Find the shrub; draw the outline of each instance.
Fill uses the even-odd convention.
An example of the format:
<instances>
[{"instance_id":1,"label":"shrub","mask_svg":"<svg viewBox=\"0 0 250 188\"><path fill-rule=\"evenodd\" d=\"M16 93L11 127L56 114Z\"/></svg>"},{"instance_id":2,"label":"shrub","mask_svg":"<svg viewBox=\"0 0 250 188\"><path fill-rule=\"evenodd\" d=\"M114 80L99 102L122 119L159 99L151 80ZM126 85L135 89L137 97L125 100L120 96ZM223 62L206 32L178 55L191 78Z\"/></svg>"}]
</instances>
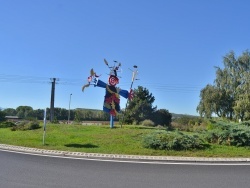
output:
<instances>
[{"instance_id":1,"label":"shrub","mask_svg":"<svg viewBox=\"0 0 250 188\"><path fill-rule=\"evenodd\" d=\"M147 120L149 119L142 121L141 125L142 124L144 126L148 126L153 127L155 125L153 121L151 120Z\"/></svg>"},{"instance_id":2,"label":"shrub","mask_svg":"<svg viewBox=\"0 0 250 188\"><path fill-rule=\"evenodd\" d=\"M219 124L221 125L216 127L218 128L208 131L205 135L205 139L210 143L215 143L223 145L240 146L250 146L250 129L248 126L244 125L231 125L231 126L223 124L224 125Z\"/></svg>"},{"instance_id":3,"label":"shrub","mask_svg":"<svg viewBox=\"0 0 250 188\"><path fill-rule=\"evenodd\" d=\"M203 149L207 146L206 145L203 139L202 139L197 135L190 135L182 133L177 131L173 132L167 131L158 131L151 133L146 136L143 141L143 146L147 148L157 149L164 150L182 150L199 149Z\"/></svg>"},{"instance_id":4,"label":"shrub","mask_svg":"<svg viewBox=\"0 0 250 188\"><path fill-rule=\"evenodd\" d=\"M175 118L172 123L172 127L177 130L191 132L199 132L203 131L207 129L208 120L202 119L204 118L189 116L183 116L181 117Z\"/></svg>"},{"instance_id":5,"label":"shrub","mask_svg":"<svg viewBox=\"0 0 250 188\"><path fill-rule=\"evenodd\" d=\"M27 129L32 130L40 128L39 122L37 121L33 121L29 123L28 122Z\"/></svg>"},{"instance_id":6,"label":"shrub","mask_svg":"<svg viewBox=\"0 0 250 188\"><path fill-rule=\"evenodd\" d=\"M16 125L12 122L4 121L6 122L0 122L0 128L6 128L15 126Z\"/></svg>"},{"instance_id":7,"label":"shrub","mask_svg":"<svg viewBox=\"0 0 250 188\"><path fill-rule=\"evenodd\" d=\"M22 130L23 131L27 130L31 130L40 128L40 126L38 121L30 121L32 122L26 121L22 121L24 122L21 122L12 127L11 128L12 131Z\"/></svg>"},{"instance_id":8,"label":"shrub","mask_svg":"<svg viewBox=\"0 0 250 188\"><path fill-rule=\"evenodd\" d=\"M25 121L20 121L22 122L17 122L12 128L11 126L11 131L24 130L25 129L24 126L28 123Z\"/></svg>"}]
</instances>

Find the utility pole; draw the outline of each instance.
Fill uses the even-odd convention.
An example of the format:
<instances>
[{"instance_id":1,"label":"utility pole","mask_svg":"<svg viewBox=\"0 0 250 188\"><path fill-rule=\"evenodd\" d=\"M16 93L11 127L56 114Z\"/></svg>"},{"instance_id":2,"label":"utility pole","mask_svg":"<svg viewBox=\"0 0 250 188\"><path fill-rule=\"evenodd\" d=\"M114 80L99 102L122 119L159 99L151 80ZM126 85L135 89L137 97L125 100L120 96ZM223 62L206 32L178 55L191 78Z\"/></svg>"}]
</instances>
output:
<instances>
[{"instance_id":1,"label":"utility pole","mask_svg":"<svg viewBox=\"0 0 250 188\"><path fill-rule=\"evenodd\" d=\"M50 109L50 121L51 123L54 119L54 105L55 91L55 84L57 79L55 78L51 78L52 82L51 92L51 96Z\"/></svg>"},{"instance_id":2,"label":"utility pole","mask_svg":"<svg viewBox=\"0 0 250 188\"><path fill-rule=\"evenodd\" d=\"M72 94L70 94L69 104L68 117L68 125L70 121L70 110L71 98Z\"/></svg>"}]
</instances>

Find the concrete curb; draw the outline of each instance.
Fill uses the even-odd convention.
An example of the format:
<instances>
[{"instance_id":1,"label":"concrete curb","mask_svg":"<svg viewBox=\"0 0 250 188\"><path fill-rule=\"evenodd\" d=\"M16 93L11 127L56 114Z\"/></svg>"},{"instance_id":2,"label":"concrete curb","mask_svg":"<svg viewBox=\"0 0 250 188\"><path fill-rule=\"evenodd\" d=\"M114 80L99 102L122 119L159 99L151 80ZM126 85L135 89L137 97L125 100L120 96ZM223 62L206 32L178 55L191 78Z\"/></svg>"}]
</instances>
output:
<instances>
[{"instance_id":1,"label":"concrete curb","mask_svg":"<svg viewBox=\"0 0 250 188\"><path fill-rule=\"evenodd\" d=\"M228 162L226 163L233 162L250 162L250 158L223 158L195 157L187 157L165 156L147 156L133 155L111 154L90 153L78 152L61 151L53 150L49 150L33 148L18 146L8 145L4 144L0 144L0 149L4 150L27 153L36 154L55 156L69 157L76 158L102 159L123 160L138 160L151 161L155 161L182 162L221 162Z\"/></svg>"}]
</instances>

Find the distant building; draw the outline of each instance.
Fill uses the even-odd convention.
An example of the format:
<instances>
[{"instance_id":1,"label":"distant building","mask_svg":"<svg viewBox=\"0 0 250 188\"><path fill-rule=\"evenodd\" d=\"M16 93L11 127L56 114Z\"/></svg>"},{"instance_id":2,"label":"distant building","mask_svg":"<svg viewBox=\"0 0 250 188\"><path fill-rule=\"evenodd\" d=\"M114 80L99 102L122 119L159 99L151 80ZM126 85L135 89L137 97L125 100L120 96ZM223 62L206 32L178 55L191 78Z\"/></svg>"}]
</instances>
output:
<instances>
[{"instance_id":1,"label":"distant building","mask_svg":"<svg viewBox=\"0 0 250 188\"><path fill-rule=\"evenodd\" d=\"M11 121L15 122L20 120L22 119L17 116L5 116L5 117L7 121Z\"/></svg>"}]
</instances>

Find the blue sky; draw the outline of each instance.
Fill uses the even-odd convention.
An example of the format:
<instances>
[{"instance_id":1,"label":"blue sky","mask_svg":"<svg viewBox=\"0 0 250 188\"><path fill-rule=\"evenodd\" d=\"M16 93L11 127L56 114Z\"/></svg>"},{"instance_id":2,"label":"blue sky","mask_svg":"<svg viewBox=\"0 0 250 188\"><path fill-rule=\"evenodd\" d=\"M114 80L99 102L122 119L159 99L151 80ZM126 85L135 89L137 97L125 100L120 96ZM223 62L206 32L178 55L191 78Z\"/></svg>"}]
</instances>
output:
<instances>
[{"instance_id":1,"label":"blue sky","mask_svg":"<svg viewBox=\"0 0 250 188\"><path fill-rule=\"evenodd\" d=\"M133 85L136 89L139 85L148 89L155 98L154 106L158 109L166 109L173 113L177 113L197 115L196 108L199 102L200 90L208 84L213 84L215 77L215 66L223 67L223 57L232 50L239 56L244 51L249 49L250 41L250 10L250 1L245 0L120 0L5 0L0 0L0 108L15 108L22 105L27 105L37 109L43 109L50 106L51 84L50 78L60 78L56 85L55 96L55 106L68 109L70 96L72 92L71 108L81 108L102 109L103 99L105 92L102 88L89 87L82 93L81 87L86 84L90 69L94 68L97 74L101 74L100 80L107 81L109 71L103 61L105 57L112 65L114 60L121 62L122 69L119 87L123 89L130 89L132 72L128 69L137 64L139 72L138 79ZM125 107L126 100L121 97L121 108Z\"/></svg>"}]
</instances>

